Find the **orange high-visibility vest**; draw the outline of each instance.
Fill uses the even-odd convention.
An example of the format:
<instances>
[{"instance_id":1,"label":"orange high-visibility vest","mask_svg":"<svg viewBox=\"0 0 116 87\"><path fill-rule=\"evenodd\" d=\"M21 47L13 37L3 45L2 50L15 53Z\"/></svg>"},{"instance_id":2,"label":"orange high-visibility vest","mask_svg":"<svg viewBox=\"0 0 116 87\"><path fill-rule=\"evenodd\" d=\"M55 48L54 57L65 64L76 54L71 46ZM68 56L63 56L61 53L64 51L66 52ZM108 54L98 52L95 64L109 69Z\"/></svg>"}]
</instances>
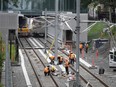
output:
<instances>
[{"instance_id":1,"label":"orange high-visibility vest","mask_svg":"<svg viewBox=\"0 0 116 87\"><path fill-rule=\"evenodd\" d=\"M70 58L71 58L71 53L67 56Z\"/></svg>"},{"instance_id":2,"label":"orange high-visibility vest","mask_svg":"<svg viewBox=\"0 0 116 87\"><path fill-rule=\"evenodd\" d=\"M75 54L73 54L75 53L71 54L71 59L74 59L75 58Z\"/></svg>"},{"instance_id":3,"label":"orange high-visibility vest","mask_svg":"<svg viewBox=\"0 0 116 87\"><path fill-rule=\"evenodd\" d=\"M80 43L79 48L82 49L83 47L82 43L81 45Z\"/></svg>"},{"instance_id":4,"label":"orange high-visibility vest","mask_svg":"<svg viewBox=\"0 0 116 87\"><path fill-rule=\"evenodd\" d=\"M48 72L49 71L48 67L45 67L44 70L44 72Z\"/></svg>"},{"instance_id":5,"label":"orange high-visibility vest","mask_svg":"<svg viewBox=\"0 0 116 87\"><path fill-rule=\"evenodd\" d=\"M56 58L54 56L50 56L50 59L53 60Z\"/></svg>"},{"instance_id":6,"label":"orange high-visibility vest","mask_svg":"<svg viewBox=\"0 0 116 87\"><path fill-rule=\"evenodd\" d=\"M69 62L67 60L65 63L65 67L69 67Z\"/></svg>"}]
</instances>

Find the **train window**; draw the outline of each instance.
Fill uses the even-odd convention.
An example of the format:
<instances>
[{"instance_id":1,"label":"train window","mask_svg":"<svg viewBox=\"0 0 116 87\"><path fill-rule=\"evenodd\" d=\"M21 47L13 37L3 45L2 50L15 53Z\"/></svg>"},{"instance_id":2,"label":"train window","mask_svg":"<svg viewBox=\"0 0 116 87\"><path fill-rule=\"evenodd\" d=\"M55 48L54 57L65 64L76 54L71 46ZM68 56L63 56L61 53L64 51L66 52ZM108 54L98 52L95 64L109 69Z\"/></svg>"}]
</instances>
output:
<instances>
[{"instance_id":1,"label":"train window","mask_svg":"<svg viewBox=\"0 0 116 87\"><path fill-rule=\"evenodd\" d=\"M113 52L108 53L111 54L113 54Z\"/></svg>"},{"instance_id":2,"label":"train window","mask_svg":"<svg viewBox=\"0 0 116 87\"><path fill-rule=\"evenodd\" d=\"M116 63L116 55L114 55L114 60Z\"/></svg>"},{"instance_id":3,"label":"train window","mask_svg":"<svg viewBox=\"0 0 116 87\"><path fill-rule=\"evenodd\" d=\"M110 55L110 58L113 59L113 55Z\"/></svg>"},{"instance_id":4,"label":"train window","mask_svg":"<svg viewBox=\"0 0 116 87\"><path fill-rule=\"evenodd\" d=\"M27 19L24 17L20 16L19 19L19 28L24 28L25 27L27 23Z\"/></svg>"},{"instance_id":5,"label":"train window","mask_svg":"<svg viewBox=\"0 0 116 87\"><path fill-rule=\"evenodd\" d=\"M114 55L116 55L116 51L114 51Z\"/></svg>"}]
</instances>

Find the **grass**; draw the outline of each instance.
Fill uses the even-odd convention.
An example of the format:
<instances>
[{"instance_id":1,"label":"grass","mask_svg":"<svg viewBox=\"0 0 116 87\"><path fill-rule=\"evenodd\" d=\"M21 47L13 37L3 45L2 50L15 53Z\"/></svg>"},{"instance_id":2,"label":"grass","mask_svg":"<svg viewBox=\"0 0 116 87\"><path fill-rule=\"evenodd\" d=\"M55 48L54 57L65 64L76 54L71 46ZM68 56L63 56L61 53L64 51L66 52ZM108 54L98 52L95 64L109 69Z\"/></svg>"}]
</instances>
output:
<instances>
[{"instance_id":1,"label":"grass","mask_svg":"<svg viewBox=\"0 0 116 87\"><path fill-rule=\"evenodd\" d=\"M11 59L13 63L15 61L16 49L14 44L12 44L11 47L12 51L11 52ZM10 44L9 46L9 53L10 51Z\"/></svg>"},{"instance_id":2,"label":"grass","mask_svg":"<svg viewBox=\"0 0 116 87\"><path fill-rule=\"evenodd\" d=\"M92 26L89 32L88 33L88 39L89 41L93 39L96 39L101 37L101 32L102 34L103 29L105 26L105 24L101 22L96 23L94 26Z\"/></svg>"},{"instance_id":3,"label":"grass","mask_svg":"<svg viewBox=\"0 0 116 87\"><path fill-rule=\"evenodd\" d=\"M3 84L0 83L0 87L3 87Z\"/></svg>"},{"instance_id":4,"label":"grass","mask_svg":"<svg viewBox=\"0 0 116 87\"><path fill-rule=\"evenodd\" d=\"M5 47L1 37L1 32L0 34L0 83L1 81L1 75L2 71L3 63L5 56L5 49L4 51ZM1 83L0 86L1 87L2 87Z\"/></svg>"},{"instance_id":5,"label":"grass","mask_svg":"<svg viewBox=\"0 0 116 87\"><path fill-rule=\"evenodd\" d=\"M97 23L93 26L91 28L89 32L88 33L88 40L91 41L93 39L95 39L102 38L100 39L105 38L107 39L110 38L107 32L103 32L103 29L108 26L106 24L102 22L99 22ZM113 26L110 30L112 31L114 37L115 35L116 37L116 25L114 28Z\"/></svg>"}]
</instances>

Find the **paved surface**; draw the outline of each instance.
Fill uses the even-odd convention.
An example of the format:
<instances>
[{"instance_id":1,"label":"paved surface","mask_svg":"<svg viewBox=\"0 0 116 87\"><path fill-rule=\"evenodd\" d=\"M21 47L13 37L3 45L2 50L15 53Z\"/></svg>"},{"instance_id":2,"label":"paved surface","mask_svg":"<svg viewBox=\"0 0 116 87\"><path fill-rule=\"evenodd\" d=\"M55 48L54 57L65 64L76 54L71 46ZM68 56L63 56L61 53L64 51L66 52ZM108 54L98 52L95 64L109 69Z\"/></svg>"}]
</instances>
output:
<instances>
[{"instance_id":1,"label":"paved surface","mask_svg":"<svg viewBox=\"0 0 116 87\"><path fill-rule=\"evenodd\" d=\"M94 63L97 67L97 69L90 69L91 71L92 72L96 75L102 79L108 84L111 86L109 87L115 87L116 81L115 83L116 79L116 72L113 72L112 69L109 69L108 64L108 56L104 57L104 55L108 54L107 53L103 55L104 54L99 54L98 58L96 58L96 53L91 51L91 49L88 53L88 55L87 53L83 59L89 63L92 64L93 63L92 59L94 58ZM13 83L14 87L26 87L26 85L25 78L24 78L21 66L12 66L13 74ZM30 74L29 75L31 78L31 82L35 84L35 81L33 81L33 78L35 78L32 72L33 71L30 71L29 67L31 66L28 65L28 61L26 66L28 70L28 71ZM105 69L105 73L102 75L97 74L99 73L99 67L101 67L101 66ZM5 80L4 82L5 78L4 70L3 68L3 72L2 76L3 76L2 81L4 84ZM36 85L32 87L38 87ZM75 51L75 50L76 49L72 50ZM79 56L82 57L82 55ZM59 78L61 78L60 76Z\"/></svg>"},{"instance_id":2,"label":"paved surface","mask_svg":"<svg viewBox=\"0 0 116 87\"><path fill-rule=\"evenodd\" d=\"M92 65L94 64L94 66L97 66L97 69L88 69L93 73L98 77L99 77L105 81L103 82L105 82L111 87L116 87L116 72L115 72L110 68L109 67L109 62L108 64L109 59L108 58L109 50L106 46L103 50L99 48L98 51L98 57L96 57L96 51L93 52L92 50L89 50L87 54L85 52L84 57L83 59ZM105 70L105 73L101 75L99 75L99 68L101 68L102 66ZM75 48L73 51L75 52ZM81 53L80 56L81 57L82 57Z\"/></svg>"}]
</instances>

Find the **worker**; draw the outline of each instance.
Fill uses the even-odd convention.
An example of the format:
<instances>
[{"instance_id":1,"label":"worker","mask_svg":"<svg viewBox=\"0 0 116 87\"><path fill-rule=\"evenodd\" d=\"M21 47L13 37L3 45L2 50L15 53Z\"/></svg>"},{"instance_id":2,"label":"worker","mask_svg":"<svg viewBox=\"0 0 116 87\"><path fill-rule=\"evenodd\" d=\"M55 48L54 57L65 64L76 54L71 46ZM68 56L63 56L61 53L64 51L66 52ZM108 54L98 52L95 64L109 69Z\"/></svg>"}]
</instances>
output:
<instances>
[{"instance_id":1,"label":"worker","mask_svg":"<svg viewBox=\"0 0 116 87\"><path fill-rule=\"evenodd\" d=\"M69 60L70 63L71 61L71 56L72 52L70 50L69 52L69 56L68 54Z\"/></svg>"},{"instance_id":2,"label":"worker","mask_svg":"<svg viewBox=\"0 0 116 87\"><path fill-rule=\"evenodd\" d=\"M79 46L80 52L81 53L82 53L83 45L81 42Z\"/></svg>"},{"instance_id":3,"label":"worker","mask_svg":"<svg viewBox=\"0 0 116 87\"><path fill-rule=\"evenodd\" d=\"M58 64L62 64L63 62L63 57L62 56L58 56Z\"/></svg>"},{"instance_id":4,"label":"worker","mask_svg":"<svg viewBox=\"0 0 116 87\"><path fill-rule=\"evenodd\" d=\"M75 77L75 73L73 72L71 72L68 77L69 77L69 80L75 80L76 78Z\"/></svg>"},{"instance_id":5,"label":"worker","mask_svg":"<svg viewBox=\"0 0 116 87\"><path fill-rule=\"evenodd\" d=\"M85 46L85 52L88 53L88 43L86 43Z\"/></svg>"},{"instance_id":6,"label":"worker","mask_svg":"<svg viewBox=\"0 0 116 87\"><path fill-rule=\"evenodd\" d=\"M51 67L51 71L53 74L56 70L55 66L52 65Z\"/></svg>"},{"instance_id":7,"label":"worker","mask_svg":"<svg viewBox=\"0 0 116 87\"><path fill-rule=\"evenodd\" d=\"M71 53L70 60L70 62L73 66L74 64L75 58L76 58L74 53Z\"/></svg>"},{"instance_id":8,"label":"worker","mask_svg":"<svg viewBox=\"0 0 116 87\"><path fill-rule=\"evenodd\" d=\"M54 56L50 56L49 59L51 60L51 64L54 64L54 61L55 57Z\"/></svg>"},{"instance_id":9,"label":"worker","mask_svg":"<svg viewBox=\"0 0 116 87\"><path fill-rule=\"evenodd\" d=\"M49 66L48 66L44 68L44 72L45 76L48 75L49 76L50 75L50 71Z\"/></svg>"},{"instance_id":10,"label":"worker","mask_svg":"<svg viewBox=\"0 0 116 87\"><path fill-rule=\"evenodd\" d=\"M70 64L68 60L66 60L65 63L65 69L68 76L69 73L69 68Z\"/></svg>"},{"instance_id":11,"label":"worker","mask_svg":"<svg viewBox=\"0 0 116 87\"><path fill-rule=\"evenodd\" d=\"M58 54L57 61L58 59L58 63L59 65L60 56Z\"/></svg>"}]
</instances>

